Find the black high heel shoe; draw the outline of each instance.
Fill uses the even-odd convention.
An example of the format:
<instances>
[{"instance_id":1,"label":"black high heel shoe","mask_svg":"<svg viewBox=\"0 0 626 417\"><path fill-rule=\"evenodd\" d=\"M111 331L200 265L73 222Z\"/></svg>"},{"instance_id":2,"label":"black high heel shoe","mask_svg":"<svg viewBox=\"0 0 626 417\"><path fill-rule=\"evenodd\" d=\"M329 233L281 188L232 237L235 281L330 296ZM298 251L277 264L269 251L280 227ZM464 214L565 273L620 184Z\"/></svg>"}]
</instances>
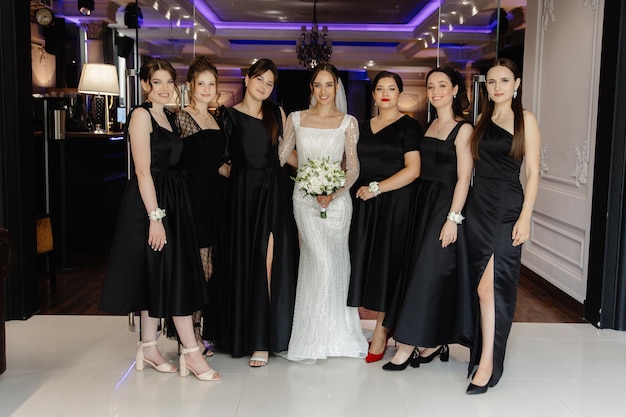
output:
<instances>
[{"instance_id":1,"label":"black high heel shoe","mask_svg":"<svg viewBox=\"0 0 626 417\"><path fill-rule=\"evenodd\" d=\"M391 362L391 361L382 366L383 370L394 371L401 371L405 369L410 364L412 368L417 368L420 366L419 357L419 352L416 347L406 361L401 364L395 364Z\"/></svg>"},{"instance_id":2,"label":"black high heel shoe","mask_svg":"<svg viewBox=\"0 0 626 417\"><path fill-rule=\"evenodd\" d=\"M476 385L470 382L470 383L467 388L466 393L466 394L470 395L483 394L487 392L489 387L491 383L491 377L488 382L485 385L481 386ZM476 373L476 372L472 375L472 379L473 379Z\"/></svg>"},{"instance_id":3,"label":"black high heel shoe","mask_svg":"<svg viewBox=\"0 0 626 417\"><path fill-rule=\"evenodd\" d=\"M439 355L440 355L440 358L441 362L448 362L449 360L449 350L448 345L443 344L441 347L431 354L425 357L419 356L418 359L420 363L428 363L432 362L435 357Z\"/></svg>"}]
</instances>

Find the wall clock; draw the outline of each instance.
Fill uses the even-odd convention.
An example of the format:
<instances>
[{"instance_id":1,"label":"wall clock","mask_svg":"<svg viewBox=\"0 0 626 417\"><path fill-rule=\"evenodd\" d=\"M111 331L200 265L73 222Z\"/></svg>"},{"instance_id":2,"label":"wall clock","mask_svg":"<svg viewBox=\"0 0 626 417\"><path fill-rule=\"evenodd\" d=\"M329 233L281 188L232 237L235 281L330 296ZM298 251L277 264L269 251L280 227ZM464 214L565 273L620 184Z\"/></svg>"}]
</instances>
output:
<instances>
[{"instance_id":1,"label":"wall clock","mask_svg":"<svg viewBox=\"0 0 626 417\"><path fill-rule=\"evenodd\" d=\"M37 10L35 14L35 19L38 24L45 27L50 25L53 23L54 17L53 13L50 9L43 7Z\"/></svg>"}]
</instances>

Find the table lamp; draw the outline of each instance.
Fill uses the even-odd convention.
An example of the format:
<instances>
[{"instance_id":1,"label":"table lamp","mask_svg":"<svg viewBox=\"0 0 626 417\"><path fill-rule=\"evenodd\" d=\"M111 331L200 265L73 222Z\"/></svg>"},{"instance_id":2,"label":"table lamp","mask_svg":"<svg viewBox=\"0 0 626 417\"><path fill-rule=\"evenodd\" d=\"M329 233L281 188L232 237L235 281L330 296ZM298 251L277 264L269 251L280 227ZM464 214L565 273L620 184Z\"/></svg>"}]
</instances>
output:
<instances>
[{"instance_id":1,"label":"table lamp","mask_svg":"<svg viewBox=\"0 0 626 417\"><path fill-rule=\"evenodd\" d=\"M116 65L108 64L84 63L81 74L78 87L78 93L93 94L99 96L104 94L105 100L105 129L106 133L110 133L109 122L109 109L108 96L119 96L119 84Z\"/></svg>"}]
</instances>

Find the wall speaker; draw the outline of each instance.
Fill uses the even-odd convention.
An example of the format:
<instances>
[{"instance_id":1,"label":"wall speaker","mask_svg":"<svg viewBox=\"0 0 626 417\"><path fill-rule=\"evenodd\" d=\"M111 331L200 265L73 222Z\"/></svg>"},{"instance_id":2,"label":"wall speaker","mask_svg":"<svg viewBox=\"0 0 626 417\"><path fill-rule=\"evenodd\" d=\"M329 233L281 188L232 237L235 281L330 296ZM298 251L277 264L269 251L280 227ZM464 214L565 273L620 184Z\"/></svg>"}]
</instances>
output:
<instances>
[{"instance_id":1,"label":"wall speaker","mask_svg":"<svg viewBox=\"0 0 626 417\"><path fill-rule=\"evenodd\" d=\"M141 28L143 21L143 16L141 10L138 5L134 3L130 3L125 7L124 20L124 24L129 28Z\"/></svg>"},{"instance_id":2,"label":"wall speaker","mask_svg":"<svg viewBox=\"0 0 626 417\"><path fill-rule=\"evenodd\" d=\"M134 40L129 37L117 37L116 41L117 47L117 55L124 58L128 59L133 50L134 46Z\"/></svg>"}]
</instances>

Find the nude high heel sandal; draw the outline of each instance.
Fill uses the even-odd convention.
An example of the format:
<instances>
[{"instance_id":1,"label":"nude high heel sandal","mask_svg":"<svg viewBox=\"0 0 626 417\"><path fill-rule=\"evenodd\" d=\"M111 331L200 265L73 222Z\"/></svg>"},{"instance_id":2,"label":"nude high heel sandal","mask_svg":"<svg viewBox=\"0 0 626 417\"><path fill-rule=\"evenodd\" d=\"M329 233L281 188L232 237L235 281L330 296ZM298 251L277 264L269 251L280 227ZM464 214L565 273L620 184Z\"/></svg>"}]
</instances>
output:
<instances>
[{"instance_id":1,"label":"nude high heel sandal","mask_svg":"<svg viewBox=\"0 0 626 417\"><path fill-rule=\"evenodd\" d=\"M157 345L157 341L152 341L150 342L144 342L146 343L139 342L138 348L136 354L136 361L135 368L139 371L143 371L144 367L144 362L149 364L155 369L160 372L167 373L173 373L177 371L176 367L168 362L158 365L144 357L143 347L148 347Z\"/></svg>"},{"instance_id":2,"label":"nude high heel sandal","mask_svg":"<svg viewBox=\"0 0 626 417\"><path fill-rule=\"evenodd\" d=\"M197 374L195 370L190 367L186 364L185 354L194 352L199 350L198 344L195 347L189 348L182 347L181 352L179 359L179 371L181 377L185 377L189 375L190 370L199 380L206 381L218 381L222 379L220 375L218 378L213 378L217 373L214 369L210 369L210 370L201 374Z\"/></svg>"}]
</instances>

